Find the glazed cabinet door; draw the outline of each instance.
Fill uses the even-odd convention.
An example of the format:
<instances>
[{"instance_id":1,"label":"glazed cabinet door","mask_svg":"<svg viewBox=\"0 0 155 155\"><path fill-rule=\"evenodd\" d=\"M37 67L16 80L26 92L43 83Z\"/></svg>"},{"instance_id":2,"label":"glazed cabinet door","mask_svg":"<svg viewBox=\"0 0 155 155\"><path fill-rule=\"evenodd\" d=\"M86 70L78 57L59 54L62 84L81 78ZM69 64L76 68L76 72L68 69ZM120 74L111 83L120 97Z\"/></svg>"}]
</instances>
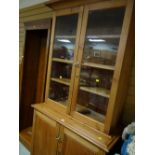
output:
<instances>
[{"instance_id":1,"label":"glazed cabinet door","mask_svg":"<svg viewBox=\"0 0 155 155\"><path fill-rule=\"evenodd\" d=\"M82 138L76 134L69 130L65 128L64 127L63 131L60 132L62 140L61 139L58 145L60 150L58 154L61 155L105 155L105 153L103 152L98 148L92 144Z\"/></svg>"},{"instance_id":2,"label":"glazed cabinet door","mask_svg":"<svg viewBox=\"0 0 155 155\"><path fill-rule=\"evenodd\" d=\"M113 76L115 71L116 60L120 43L120 39L124 17L125 9L125 1L114 2L116 1L107 1L104 2L93 4L88 5L85 7L81 31L78 56L77 61L81 65L76 70L76 75L73 96L73 101L74 105L72 106L73 116L83 121L87 124L91 126L100 130L103 130L103 126L107 112L108 107L109 105L109 101L111 93L111 89L113 80ZM96 127L97 125L101 127Z\"/></svg>"},{"instance_id":3,"label":"glazed cabinet door","mask_svg":"<svg viewBox=\"0 0 155 155\"><path fill-rule=\"evenodd\" d=\"M52 120L40 113L35 111L34 118L33 128L32 151L31 155L56 155L56 144L57 130L57 124L56 122Z\"/></svg>"},{"instance_id":4,"label":"glazed cabinet door","mask_svg":"<svg viewBox=\"0 0 155 155\"><path fill-rule=\"evenodd\" d=\"M46 92L47 101L49 104L49 102L54 104L55 102L55 106L60 108L60 107L66 110L67 105L71 103L70 102L72 94L73 85L74 73L75 64L74 63L76 58L77 52L77 48L79 37L81 22L83 8L79 7L77 8L73 8L69 9L61 10L54 12L53 23L52 38L49 58L48 79L47 87Z\"/></svg>"}]
</instances>

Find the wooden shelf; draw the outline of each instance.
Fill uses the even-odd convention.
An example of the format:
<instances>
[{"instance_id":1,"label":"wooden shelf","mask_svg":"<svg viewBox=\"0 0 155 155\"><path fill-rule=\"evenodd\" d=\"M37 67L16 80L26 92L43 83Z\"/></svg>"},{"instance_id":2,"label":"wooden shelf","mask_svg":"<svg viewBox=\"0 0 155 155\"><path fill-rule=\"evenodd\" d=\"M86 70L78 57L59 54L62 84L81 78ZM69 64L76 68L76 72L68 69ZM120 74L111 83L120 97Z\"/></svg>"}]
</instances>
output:
<instances>
[{"instance_id":1,"label":"wooden shelf","mask_svg":"<svg viewBox=\"0 0 155 155\"><path fill-rule=\"evenodd\" d=\"M70 84L70 79L64 78L61 79L57 78L51 78L52 81L63 84L69 86Z\"/></svg>"},{"instance_id":2,"label":"wooden shelf","mask_svg":"<svg viewBox=\"0 0 155 155\"><path fill-rule=\"evenodd\" d=\"M94 94L105 97L109 98L110 96L110 91L103 88L93 87L85 87L81 86L80 89L81 90Z\"/></svg>"},{"instance_id":3,"label":"wooden shelf","mask_svg":"<svg viewBox=\"0 0 155 155\"><path fill-rule=\"evenodd\" d=\"M58 35L54 37L57 39L75 39L77 37L74 35Z\"/></svg>"},{"instance_id":4,"label":"wooden shelf","mask_svg":"<svg viewBox=\"0 0 155 155\"><path fill-rule=\"evenodd\" d=\"M88 67L91 67L101 69L111 70L114 71L115 70L115 66L106 65L93 63L89 62L85 62L81 65Z\"/></svg>"},{"instance_id":5,"label":"wooden shelf","mask_svg":"<svg viewBox=\"0 0 155 155\"><path fill-rule=\"evenodd\" d=\"M103 122L105 120L105 116L102 114L98 113L91 109L83 106L79 104L77 104L77 106L76 111L80 113L81 115L82 113L79 112L85 110L91 111L90 112L90 113L82 114L84 115L88 117L92 118L101 122Z\"/></svg>"},{"instance_id":6,"label":"wooden shelf","mask_svg":"<svg viewBox=\"0 0 155 155\"><path fill-rule=\"evenodd\" d=\"M58 101L60 104L61 102L61 104L66 106L68 104L68 100L63 100L65 101Z\"/></svg>"},{"instance_id":7,"label":"wooden shelf","mask_svg":"<svg viewBox=\"0 0 155 155\"><path fill-rule=\"evenodd\" d=\"M87 38L96 39L102 38L113 39L119 39L120 37L120 35L118 34L111 34L107 35L88 35Z\"/></svg>"},{"instance_id":8,"label":"wooden shelf","mask_svg":"<svg viewBox=\"0 0 155 155\"><path fill-rule=\"evenodd\" d=\"M118 39L120 38L120 34L110 34L106 35L89 35L85 37L87 38L96 39L101 38L105 38L113 39L117 38L115 39L119 38ZM67 39L74 39L77 37L74 35L58 35L54 37L57 39L64 39L62 38Z\"/></svg>"},{"instance_id":9,"label":"wooden shelf","mask_svg":"<svg viewBox=\"0 0 155 155\"><path fill-rule=\"evenodd\" d=\"M30 151L31 151L32 137L32 127L29 127L25 129L20 132L19 136L21 143L23 143L26 148Z\"/></svg>"},{"instance_id":10,"label":"wooden shelf","mask_svg":"<svg viewBox=\"0 0 155 155\"><path fill-rule=\"evenodd\" d=\"M73 61L71 60L58 58L52 58L52 61L57 62L70 64L73 64Z\"/></svg>"}]
</instances>

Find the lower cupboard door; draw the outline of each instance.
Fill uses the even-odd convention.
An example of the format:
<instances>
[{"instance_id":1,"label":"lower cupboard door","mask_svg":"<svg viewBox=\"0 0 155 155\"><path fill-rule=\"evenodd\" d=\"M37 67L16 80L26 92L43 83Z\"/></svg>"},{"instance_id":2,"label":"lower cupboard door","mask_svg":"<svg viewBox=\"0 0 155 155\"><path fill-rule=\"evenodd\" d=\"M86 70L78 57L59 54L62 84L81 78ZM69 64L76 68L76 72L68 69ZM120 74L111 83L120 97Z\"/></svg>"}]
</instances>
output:
<instances>
[{"instance_id":1,"label":"lower cupboard door","mask_svg":"<svg viewBox=\"0 0 155 155\"><path fill-rule=\"evenodd\" d=\"M50 119L42 114L38 112L35 112L34 118L33 131L33 138L32 151L32 155L56 155L56 143L57 127L57 123L54 121Z\"/></svg>"},{"instance_id":2,"label":"lower cupboard door","mask_svg":"<svg viewBox=\"0 0 155 155\"><path fill-rule=\"evenodd\" d=\"M103 152L98 148L92 144L80 137L76 134L67 129L64 129L63 138L61 153L59 154L64 155L105 155L104 152Z\"/></svg>"}]
</instances>

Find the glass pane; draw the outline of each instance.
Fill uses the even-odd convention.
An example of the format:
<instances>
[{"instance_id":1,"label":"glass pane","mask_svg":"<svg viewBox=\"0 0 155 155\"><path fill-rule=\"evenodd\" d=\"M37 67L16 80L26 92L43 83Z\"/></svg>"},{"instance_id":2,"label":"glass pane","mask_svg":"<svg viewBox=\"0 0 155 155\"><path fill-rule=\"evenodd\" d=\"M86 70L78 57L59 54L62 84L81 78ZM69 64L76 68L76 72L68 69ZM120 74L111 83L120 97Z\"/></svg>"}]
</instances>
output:
<instances>
[{"instance_id":1,"label":"glass pane","mask_svg":"<svg viewBox=\"0 0 155 155\"><path fill-rule=\"evenodd\" d=\"M76 111L87 116L97 120L103 122L106 112L110 95L111 84L112 84L113 71L109 70L95 69L96 68L87 67L83 66L81 70L80 79L80 83L77 101Z\"/></svg>"},{"instance_id":2,"label":"glass pane","mask_svg":"<svg viewBox=\"0 0 155 155\"><path fill-rule=\"evenodd\" d=\"M78 15L76 14L72 15L64 16L57 17L56 22L55 38L54 42L53 57L56 58L66 59L73 60L74 52L75 42L75 38L77 25Z\"/></svg>"},{"instance_id":3,"label":"glass pane","mask_svg":"<svg viewBox=\"0 0 155 155\"><path fill-rule=\"evenodd\" d=\"M84 115L92 118L98 121L103 122L105 118L104 116L106 115L106 111L108 103L108 101L109 99L102 96L96 95L97 94L92 94L88 92L81 90L79 90L79 96L81 97L78 97L78 103L76 109L76 111Z\"/></svg>"},{"instance_id":4,"label":"glass pane","mask_svg":"<svg viewBox=\"0 0 155 155\"><path fill-rule=\"evenodd\" d=\"M69 87L66 86L62 84L58 83L54 81L53 81L50 86L51 86L49 97L50 98L53 100L54 100L61 103L61 104L66 105L67 104ZM56 91L51 91L54 90Z\"/></svg>"},{"instance_id":5,"label":"glass pane","mask_svg":"<svg viewBox=\"0 0 155 155\"><path fill-rule=\"evenodd\" d=\"M56 18L56 25L54 42L51 69L51 74L49 94L49 98L60 103L60 104L67 105L68 100L69 88L71 79L72 67L74 54L75 42L76 30L77 28L78 14L72 14L74 15L61 16Z\"/></svg>"},{"instance_id":6,"label":"glass pane","mask_svg":"<svg viewBox=\"0 0 155 155\"><path fill-rule=\"evenodd\" d=\"M89 12L88 24L86 36L85 41L84 51L83 58L83 62L97 63L101 64L110 65L115 65L115 62L118 48L120 37L123 20L124 14L124 8L116 8L116 9L93 11Z\"/></svg>"},{"instance_id":7,"label":"glass pane","mask_svg":"<svg viewBox=\"0 0 155 155\"><path fill-rule=\"evenodd\" d=\"M103 122L105 117L109 100L111 87L112 84L113 74L115 63L120 37L122 26L124 14L124 8L117 8L113 9L103 10L91 11L89 12L87 29L86 33L85 42L82 61L82 66L81 70L80 77L79 87L77 100L76 111L88 117L90 117L98 121Z\"/></svg>"},{"instance_id":8,"label":"glass pane","mask_svg":"<svg viewBox=\"0 0 155 155\"><path fill-rule=\"evenodd\" d=\"M111 85L112 83L113 71L99 69L95 69L90 67L82 67L80 77L80 86L83 87L88 87L103 88L109 91L110 91Z\"/></svg>"}]
</instances>

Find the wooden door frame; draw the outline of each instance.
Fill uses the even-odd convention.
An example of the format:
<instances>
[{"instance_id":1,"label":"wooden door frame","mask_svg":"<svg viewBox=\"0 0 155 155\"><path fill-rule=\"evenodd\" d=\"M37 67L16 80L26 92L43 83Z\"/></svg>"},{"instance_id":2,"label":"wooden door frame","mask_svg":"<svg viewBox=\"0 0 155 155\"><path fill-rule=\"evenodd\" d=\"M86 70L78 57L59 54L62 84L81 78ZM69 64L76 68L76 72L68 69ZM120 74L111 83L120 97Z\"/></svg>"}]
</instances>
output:
<instances>
[{"instance_id":1,"label":"wooden door frame","mask_svg":"<svg viewBox=\"0 0 155 155\"><path fill-rule=\"evenodd\" d=\"M50 37L51 23L51 18L46 18L48 19L38 20L37 20L29 22L23 23L25 24L24 31L25 31L24 44L23 55L24 55L21 63L20 72L19 94L20 95L19 98L19 109L21 113L21 108L22 92L23 82L23 78L25 62L24 58L26 54L26 50L25 45L26 47L27 30L47 30L47 37L45 53L45 65L43 74L46 76L46 75L48 56ZM43 102L45 99L45 90L41 90L42 92L42 96L40 98ZM44 86L46 82L46 80L45 82L46 78L44 78L43 83ZM20 121L22 121L21 119L20 117Z\"/></svg>"},{"instance_id":2,"label":"wooden door frame","mask_svg":"<svg viewBox=\"0 0 155 155\"><path fill-rule=\"evenodd\" d=\"M24 24L25 28L25 30L38 30L47 29L47 40L46 44L45 57L46 61L45 59L45 64L44 73L43 73L45 76L43 83L44 83L43 85L47 84L46 83L47 68L49 53L50 38L51 28L51 24L52 20L51 18L47 18L47 19L36 20L28 22L27 22ZM46 101L45 100L45 87L43 91L42 89L42 94L43 92L41 99L42 97L42 102Z\"/></svg>"},{"instance_id":3,"label":"wooden door frame","mask_svg":"<svg viewBox=\"0 0 155 155\"><path fill-rule=\"evenodd\" d=\"M36 20L28 22L25 22L24 25L24 29L25 33L24 42L23 54L22 59L20 65L20 75L19 90L19 102L21 98L22 87L23 75L24 69L23 71L24 67L24 63L25 51L25 46L27 34L27 30L39 30L46 29L48 30L47 39L46 52L47 58L48 56L48 50L50 38L51 22L51 18L47 18L47 19Z\"/></svg>"}]
</instances>

